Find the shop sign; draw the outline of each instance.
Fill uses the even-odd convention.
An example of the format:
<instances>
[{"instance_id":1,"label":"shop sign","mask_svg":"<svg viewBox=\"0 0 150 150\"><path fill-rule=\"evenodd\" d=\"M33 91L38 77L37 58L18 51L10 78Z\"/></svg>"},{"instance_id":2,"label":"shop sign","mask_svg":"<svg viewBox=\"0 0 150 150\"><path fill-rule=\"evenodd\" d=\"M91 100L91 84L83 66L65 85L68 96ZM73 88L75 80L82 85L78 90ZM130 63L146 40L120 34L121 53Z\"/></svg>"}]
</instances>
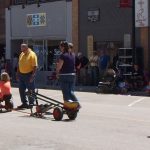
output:
<instances>
[{"instance_id":1,"label":"shop sign","mask_svg":"<svg viewBox=\"0 0 150 150\"><path fill-rule=\"evenodd\" d=\"M26 19L27 23L27 27L35 27L42 26L46 26L46 13L38 13L34 14L27 14L27 19L26 17L27 21Z\"/></svg>"},{"instance_id":2,"label":"shop sign","mask_svg":"<svg viewBox=\"0 0 150 150\"><path fill-rule=\"evenodd\" d=\"M88 10L88 21L93 22L99 21L100 17L100 11L97 7L97 9L92 9Z\"/></svg>"},{"instance_id":3,"label":"shop sign","mask_svg":"<svg viewBox=\"0 0 150 150\"><path fill-rule=\"evenodd\" d=\"M138 27L147 27L148 25L148 0L135 0L135 26Z\"/></svg>"},{"instance_id":4,"label":"shop sign","mask_svg":"<svg viewBox=\"0 0 150 150\"><path fill-rule=\"evenodd\" d=\"M131 2L132 4L131 0L120 0L120 7L123 8L128 8L132 6Z\"/></svg>"}]
</instances>

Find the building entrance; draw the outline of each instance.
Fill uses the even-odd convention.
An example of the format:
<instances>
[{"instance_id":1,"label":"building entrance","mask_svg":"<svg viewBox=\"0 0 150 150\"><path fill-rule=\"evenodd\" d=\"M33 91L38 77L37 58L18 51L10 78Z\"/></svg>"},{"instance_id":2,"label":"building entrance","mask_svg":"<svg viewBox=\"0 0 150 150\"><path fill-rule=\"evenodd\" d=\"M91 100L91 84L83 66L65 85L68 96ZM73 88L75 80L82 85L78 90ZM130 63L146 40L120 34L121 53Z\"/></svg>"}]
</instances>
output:
<instances>
[{"instance_id":1,"label":"building entrance","mask_svg":"<svg viewBox=\"0 0 150 150\"><path fill-rule=\"evenodd\" d=\"M27 40L26 42L28 43L29 47L33 49L33 50L37 55L38 61L38 65L39 71L54 71L56 66L55 67L57 59L60 53L59 48L59 46L60 40Z\"/></svg>"},{"instance_id":2,"label":"building entrance","mask_svg":"<svg viewBox=\"0 0 150 150\"><path fill-rule=\"evenodd\" d=\"M43 86L48 84L49 82L49 76L55 72L56 68L56 63L58 59L60 54L59 45L59 44L61 40L52 40L46 39L42 40L38 39L33 40L29 39L27 40L23 40L23 42L27 43L29 47L30 48L37 54L38 62L38 69L36 79L36 83L40 84L38 85L43 85Z\"/></svg>"}]
</instances>

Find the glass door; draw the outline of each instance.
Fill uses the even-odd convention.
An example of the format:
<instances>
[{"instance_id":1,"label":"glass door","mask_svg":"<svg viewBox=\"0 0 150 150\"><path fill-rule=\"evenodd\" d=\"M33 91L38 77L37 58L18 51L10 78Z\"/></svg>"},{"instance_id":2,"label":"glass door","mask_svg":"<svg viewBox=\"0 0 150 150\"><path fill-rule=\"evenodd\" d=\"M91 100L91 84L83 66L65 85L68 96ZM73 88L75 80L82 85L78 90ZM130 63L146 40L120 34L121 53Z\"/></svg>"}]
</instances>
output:
<instances>
[{"instance_id":1,"label":"glass door","mask_svg":"<svg viewBox=\"0 0 150 150\"><path fill-rule=\"evenodd\" d=\"M59 46L60 40L31 40L33 39L25 41L23 42L27 42L30 48L34 50L33 51L37 54L38 60L38 65L39 71L55 71L56 67L56 62L60 54Z\"/></svg>"},{"instance_id":2,"label":"glass door","mask_svg":"<svg viewBox=\"0 0 150 150\"><path fill-rule=\"evenodd\" d=\"M46 71L48 67L47 64L47 53L48 55L47 48L47 40L28 40L28 44L30 48L32 48L35 53L36 53L38 60L38 70L41 71Z\"/></svg>"}]
</instances>

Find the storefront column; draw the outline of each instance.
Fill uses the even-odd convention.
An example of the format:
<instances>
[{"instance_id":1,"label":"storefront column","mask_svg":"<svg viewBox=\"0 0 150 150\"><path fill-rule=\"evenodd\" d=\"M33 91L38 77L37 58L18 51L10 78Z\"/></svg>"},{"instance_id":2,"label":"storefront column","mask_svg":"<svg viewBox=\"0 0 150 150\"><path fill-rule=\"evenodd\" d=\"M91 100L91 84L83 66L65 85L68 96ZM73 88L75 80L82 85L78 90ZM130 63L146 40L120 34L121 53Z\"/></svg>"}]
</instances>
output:
<instances>
[{"instance_id":1,"label":"storefront column","mask_svg":"<svg viewBox=\"0 0 150 150\"><path fill-rule=\"evenodd\" d=\"M11 58L11 18L10 20L11 14L11 10L8 10L6 7L5 11L5 15L6 25L6 47L5 58L8 60L12 59Z\"/></svg>"},{"instance_id":2,"label":"storefront column","mask_svg":"<svg viewBox=\"0 0 150 150\"><path fill-rule=\"evenodd\" d=\"M72 0L72 7L73 5L72 10L72 39L74 46L75 53L76 52L80 51L79 50L79 0Z\"/></svg>"},{"instance_id":3,"label":"storefront column","mask_svg":"<svg viewBox=\"0 0 150 150\"><path fill-rule=\"evenodd\" d=\"M149 28L147 27L142 27L140 30L141 37L140 35L141 41L141 46L143 47L144 51L143 53L144 57L144 69L149 68L150 59L149 44L149 40L148 42L149 38Z\"/></svg>"}]
</instances>

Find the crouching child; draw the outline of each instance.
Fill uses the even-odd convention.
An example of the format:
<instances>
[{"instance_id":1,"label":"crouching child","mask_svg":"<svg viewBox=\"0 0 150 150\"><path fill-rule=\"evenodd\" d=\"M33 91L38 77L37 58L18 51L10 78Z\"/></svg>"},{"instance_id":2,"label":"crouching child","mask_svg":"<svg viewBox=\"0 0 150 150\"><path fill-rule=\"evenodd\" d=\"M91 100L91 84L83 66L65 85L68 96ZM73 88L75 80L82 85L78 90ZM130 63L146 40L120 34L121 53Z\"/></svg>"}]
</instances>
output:
<instances>
[{"instance_id":1,"label":"crouching child","mask_svg":"<svg viewBox=\"0 0 150 150\"><path fill-rule=\"evenodd\" d=\"M13 103L11 99L12 99L11 88L10 78L7 72L3 72L1 75L0 86L0 107L2 111L2 108L4 108L8 111L11 111L13 108ZM4 102L5 102L5 105L2 105L1 103Z\"/></svg>"}]
</instances>

